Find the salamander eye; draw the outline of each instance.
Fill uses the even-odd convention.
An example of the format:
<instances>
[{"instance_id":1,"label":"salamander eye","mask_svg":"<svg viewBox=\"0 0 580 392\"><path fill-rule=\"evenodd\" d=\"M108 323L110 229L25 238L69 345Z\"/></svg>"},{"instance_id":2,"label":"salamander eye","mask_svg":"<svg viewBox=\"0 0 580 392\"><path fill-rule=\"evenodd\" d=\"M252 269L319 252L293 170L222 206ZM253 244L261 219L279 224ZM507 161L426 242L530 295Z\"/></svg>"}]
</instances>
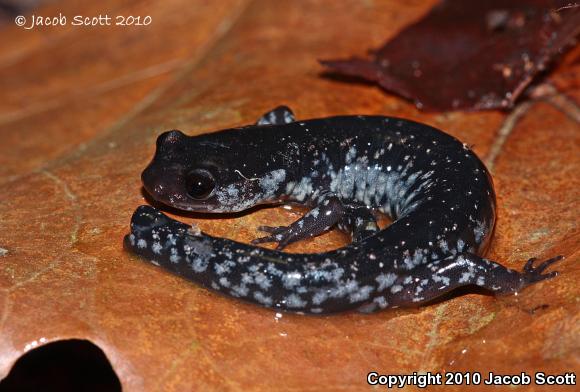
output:
<instances>
[{"instance_id":1,"label":"salamander eye","mask_svg":"<svg viewBox=\"0 0 580 392\"><path fill-rule=\"evenodd\" d=\"M186 180L186 189L188 196L192 198L192 199L201 200L205 199L209 197L213 191L215 187L215 181L212 175L207 170L199 169L194 169L187 175Z\"/></svg>"}]
</instances>

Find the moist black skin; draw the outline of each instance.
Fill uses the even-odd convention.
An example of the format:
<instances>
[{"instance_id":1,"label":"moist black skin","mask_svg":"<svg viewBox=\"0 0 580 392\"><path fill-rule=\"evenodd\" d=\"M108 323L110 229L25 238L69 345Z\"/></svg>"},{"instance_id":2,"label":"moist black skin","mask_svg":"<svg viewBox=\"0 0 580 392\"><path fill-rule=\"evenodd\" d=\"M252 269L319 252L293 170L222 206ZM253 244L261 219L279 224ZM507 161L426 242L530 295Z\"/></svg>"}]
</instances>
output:
<instances>
[{"instance_id":1,"label":"moist black skin","mask_svg":"<svg viewBox=\"0 0 580 392\"><path fill-rule=\"evenodd\" d=\"M563 257L559 256L534 266L534 259L528 260L521 273L481 257L488 248L496 218L496 205L492 179L481 161L465 144L433 127L403 119L377 116L345 116L298 121L287 107L281 106L267 113L254 125L190 137L176 130L159 135L155 157L142 174L144 187L154 199L182 210L219 213L241 211L256 205L285 202L302 203L312 210L287 227L259 227L268 234L252 243L277 242L277 250L272 250L211 236L166 216L151 206L140 206L133 215L130 234L125 237L125 245L129 250L174 273L209 289L275 309L318 314L357 309L364 311L424 304L458 287L476 285L497 294L512 293L536 282L556 276L556 272L542 273L548 266ZM281 250L290 243L318 235L334 226L351 234L352 243L334 251L312 254L288 254ZM379 229L374 215L378 212L389 215L394 222L384 230Z\"/></svg>"}]
</instances>

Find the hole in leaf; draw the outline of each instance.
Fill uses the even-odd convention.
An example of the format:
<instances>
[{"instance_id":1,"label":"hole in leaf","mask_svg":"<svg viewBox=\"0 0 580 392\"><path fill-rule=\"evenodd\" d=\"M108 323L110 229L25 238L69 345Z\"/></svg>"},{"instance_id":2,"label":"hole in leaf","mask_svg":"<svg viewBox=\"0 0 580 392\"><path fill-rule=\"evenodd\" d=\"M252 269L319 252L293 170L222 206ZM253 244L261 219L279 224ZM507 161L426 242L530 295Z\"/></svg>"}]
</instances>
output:
<instances>
[{"instance_id":1,"label":"hole in leaf","mask_svg":"<svg viewBox=\"0 0 580 392\"><path fill-rule=\"evenodd\" d=\"M105 354L99 347L89 341L72 339L59 341L47 344L31 350L17 360L7 377L0 381L0 391L17 391L21 392L36 391L81 391L85 392L102 391L121 391L121 384Z\"/></svg>"}]
</instances>

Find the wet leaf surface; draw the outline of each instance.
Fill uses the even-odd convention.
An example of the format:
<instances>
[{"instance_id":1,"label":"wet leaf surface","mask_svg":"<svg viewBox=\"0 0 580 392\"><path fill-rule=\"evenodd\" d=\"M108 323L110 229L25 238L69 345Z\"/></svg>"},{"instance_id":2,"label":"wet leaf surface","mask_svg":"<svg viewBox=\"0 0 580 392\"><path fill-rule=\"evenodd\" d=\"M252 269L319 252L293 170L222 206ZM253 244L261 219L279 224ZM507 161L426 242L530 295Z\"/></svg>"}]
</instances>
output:
<instances>
[{"instance_id":1,"label":"wet leaf surface","mask_svg":"<svg viewBox=\"0 0 580 392\"><path fill-rule=\"evenodd\" d=\"M142 30L112 28L23 30L11 25L4 28L0 50L0 249L0 352L0 378L5 376L18 358L34 347L63 339L87 339L106 353L125 390L367 390L366 375L371 369L386 374L409 374L415 371L555 372L579 371L580 334L578 290L580 237L576 209L580 186L579 176L580 112L574 91L560 94L580 79L577 49L566 56L548 80L556 90L519 110L519 116L493 111L474 113L422 113L406 101L366 86L322 78L316 58L342 57L359 50L361 41L375 46L430 10L432 1L399 2L276 2L266 1L190 2L175 0L160 4L141 1L106 3L111 11L153 15L154 25ZM490 257L516 269L529 257L567 256L558 267L561 275L514 296L499 298L468 292L420 309L387 311L370 315L350 313L325 318L276 313L214 294L160 270L123 251L122 244L133 209L144 202L139 176L152 155L157 134L175 127L192 134L251 123L264 111L280 104L292 106L299 118L346 114L384 114L410 118L442 128L471 145L493 170L498 196L498 224ZM179 220L197 223L205 232L247 242L258 236L257 225L290 223L298 214L276 206L229 218L176 216ZM332 249L346 243L343 235L335 232L288 247L291 252ZM37 13L97 14L92 4L64 0L41 8ZM520 390L544 390L532 384Z\"/></svg>"}]
</instances>

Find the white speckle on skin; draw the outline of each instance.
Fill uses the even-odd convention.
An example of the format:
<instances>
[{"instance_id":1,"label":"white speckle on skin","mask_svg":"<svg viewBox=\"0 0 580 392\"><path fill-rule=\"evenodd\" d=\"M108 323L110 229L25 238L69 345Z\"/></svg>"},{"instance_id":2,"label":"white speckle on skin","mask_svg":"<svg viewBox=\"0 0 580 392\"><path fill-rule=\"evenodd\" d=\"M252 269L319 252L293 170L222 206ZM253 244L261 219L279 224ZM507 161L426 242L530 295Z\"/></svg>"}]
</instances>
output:
<instances>
[{"instance_id":1,"label":"white speckle on skin","mask_svg":"<svg viewBox=\"0 0 580 392\"><path fill-rule=\"evenodd\" d=\"M351 293L352 293L359 289L359 285L357 281L353 280L349 280L344 283L333 288L329 290L329 296L333 298L344 298Z\"/></svg>"},{"instance_id":2,"label":"white speckle on skin","mask_svg":"<svg viewBox=\"0 0 580 392\"><path fill-rule=\"evenodd\" d=\"M225 260L221 263L215 263L214 266L214 270L217 275L223 275L230 272L231 268L232 268L232 264L230 260Z\"/></svg>"},{"instance_id":3,"label":"white speckle on skin","mask_svg":"<svg viewBox=\"0 0 580 392\"><path fill-rule=\"evenodd\" d=\"M266 275L261 273L257 273L254 278L254 282L260 286L263 290L267 290L271 287L272 283L271 279Z\"/></svg>"},{"instance_id":4,"label":"white speckle on skin","mask_svg":"<svg viewBox=\"0 0 580 392\"><path fill-rule=\"evenodd\" d=\"M255 291L253 295L254 298L260 303L266 306L272 306L273 301L271 297L267 296L263 293L260 291Z\"/></svg>"},{"instance_id":5,"label":"white speckle on skin","mask_svg":"<svg viewBox=\"0 0 580 392\"><path fill-rule=\"evenodd\" d=\"M181 259L182 258L178 255L178 251L177 248L174 247L170 249L170 251L171 253L169 258L171 263L178 263Z\"/></svg>"},{"instance_id":6,"label":"white speckle on skin","mask_svg":"<svg viewBox=\"0 0 580 392\"><path fill-rule=\"evenodd\" d=\"M173 233L169 233L168 235L167 233L167 239L166 246L175 246L177 242L177 240L174 234Z\"/></svg>"},{"instance_id":7,"label":"white speckle on skin","mask_svg":"<svg viewBox=\"0 0 580 392\"><path fill-rule=\"evenodd\" d=\"M352 162L355 158L357 153L355 146L351 146L348 151L345 157L345 162L348 164Z\"/></svg>"},{"instance_id":8,"label":"white speckle on skin","mask_svg":"<svg viewBox=\"0 0 580 392\"><path fill-rule=\"evenodd\" d=\"M390 291L394 294L401 291L404 288L400 285L395 285L393 286L392 286Z\"/></svg>"},{"instance_id":9,"label":"white speckle on skin","mask_svg":"<svg viewBox=\"0 0 580 392\"><path fill-rule=\"evenodd\" d=\"M312 179L309 177L303 177L300 181L292 187L290 195L294 197L297 201L304 201L307 197L313 193L313 188Z\"/></svg>"},{"instance_id":10,"label":"white speckle on skin","mask_svg":"<svg viewBox=\"0 0 580 392\"><path fill-rule=\"evenodd\" d=\"M232 291L239 297L247 297L249 290L247 286L243 285L237 285L231 287Z\"/></svg>"},{"instance_id":11,"label":"white speckle on skin","mask_svg":"<svg viewBox=\"0 0 580 392\"><path fill-rule=\"evenodd\" d=\"M475 277L473 276L475 275L469 272L463 272L461 276L458 281L460 283L466 283L470 282L471 278Z\"/></svg>"},{"instance_id":12,"label":"white speckle on skin","mask_svg":"<svg viewBox=\"0 0 580 392\"><path fill-rule=\"evenodd\" d=\"M431 278L433 281L437 283L442 282L445 288L450 286L450 278L437 274L433 274Z\"/></svg>"},{"instance_id":13,"label":"white speckle on skin","mask_svg":"<svg viewBox=\"0 0 580 392\"><path fill-rule=\"evenodd\" d=\"M146 240L145 240L141 238L137 242L137 247L141 249L143 249L147 248L147 244Z\"/></svg>"},{"instance_id":14,"label":"white speckle on skin","mask_svg":"<svg viewBox=\"0 0 580 392\"><path fill-rule=\"evenodd\" d=\"M161 250L163 249L162 245L158 242L154 242L152 245L152 251L156 254L161 254Z\"/></svg>"},{"instance_id":15,"label":"white speckle on skin","mask_svg":"<svg viewBox=\"0 0 580 392\"><path fill-rule=\"evenodd\" d=\"M369 285L367 285L362 287L357 291L355 292L350 294L349 297L350 303L353 303L367 300L372 292L373 291L373 287Z\"/></svg>"},{"instance_id":16,"label":"white speckle on skin","mask_svg":"<svg viewBox=\"0 0 580 392\"><path fill-rule=\"evenodd\" d=\"M328 295L326 291L322 290L317 292L316 292L312 298L312 301L314 305L319 305L321 304L328 299Z\"/></svg>"},{"instance_id":17,"label":"white speckle on skin","mask_svg":"<svg viewBox=\"0 0 580 392\"><path fill-rule=\"evenodd\" d=\"M268 263L267 268L267 272L272 275L275 276L282 276L283 272L282 270L278 269L274 263Z\"/></svg>"},{"instance_id":18,"label":"white speckle on skin","mask_svg":"<svg viewBox=\"0 0 580 392\"><path fill-rule=\"evenodd\" d=\"M376 297L373 301L375 303L380 307L378 308L384 309L388 306L388 302L386 300L384 296L378 296L380 297Z\"/></svg>"},{"instance_id":19,"label":"white speckle on skin","mask_svg":"<svg viewBox=\"0 0 580 392\"><path fill-rule=\"evenodd\" d=\"M487 228L486 224L482 221L483 222L477 222L477 226L474 229L474 235L476 243L481 243L486 234Z\"/></svg>"},{"instance_id":20,"label":"white speckle on skin","mask_svg":"<svg viewBox=\"0 0 580 392\"><path fill-rule=\"evenodd\" d=\"M292 181L288 181L285 188L285 193L288 194L292 194L292 191L296 185L296 183Z\"/></svg>"},{"instance_id":21,"label":"white speckle on skin","mask_svg":"<svg viewBox=\"0 0 580 392\"><path fill-rule=\"evenodd\" d=\"M307 303L306 301L301 299L297 294L291 294L285 297L285 302L288 308L304 308L304 307Z\"/></svg>"},{"instance_id":22,"label":"white speckle on skin","mask_svg":"<svg viewBox=\"0 0 580 392\"><path fill-rule=\"evenodd\" d=\"M241 280L242 284L250 284L254 282L254 280L252 276L248 273L244 272L241 276Z\"/></svg>"},{"instance_id":23,"label":"white speckle on skin","mask_svg":"<svg viewBox=\"0 0 580 392\"><path fill-rule=\"evenodd\" d=\"M439 247L443 253L448 253L449 251L448 245L446 241L442 239L438 243Z\"/></svg>"},{"instance_id":24,"label":"white speckle on skin","mask_svg":"<svg viewBox=\"0 0 580 392\"><path fill-rule=\"evenodd\" d=\"M192 263L192 267L195 272L200 273L205 272L208 266L209 262L206 260L198 257L194 259Z\"/></svg>"},{"instance_id":25,"label":"white speckle on skin","mask_svg":"<svg viewBox=\"0 0 580 392\"><path fill-rule=\"evenodd\" d=\"M286 170L282 169L278 169L272 171L260 179L259 183L264 192L268 194L273 193L277 190L280 184L285 180L286 176Z\"/></svg>"},{"instance_id":26,"label":"white speckle on skin","mask_svg":"<svg viewBox=\"0 0 580 392\"><path fill-rule=\"evenodd\" d=\"M388 274L380 273L375 279L379 285L377 289L379 292L384 290L389 287L394 283L397 278L397 275L393 273L386 273Z\"/></svg>"},{"instance_id":27,"label":"white speckle on skin","mask_svg":"<svg viewBox=\"0 0 580 392\"><path fill-rule=\"evenodd\" d=\"M290 290L299 285L301 281L303 276L302 275L299 271L294 271L283 274L281 277L281 279L285 288Z\"/></svg>"}]
</instances>

